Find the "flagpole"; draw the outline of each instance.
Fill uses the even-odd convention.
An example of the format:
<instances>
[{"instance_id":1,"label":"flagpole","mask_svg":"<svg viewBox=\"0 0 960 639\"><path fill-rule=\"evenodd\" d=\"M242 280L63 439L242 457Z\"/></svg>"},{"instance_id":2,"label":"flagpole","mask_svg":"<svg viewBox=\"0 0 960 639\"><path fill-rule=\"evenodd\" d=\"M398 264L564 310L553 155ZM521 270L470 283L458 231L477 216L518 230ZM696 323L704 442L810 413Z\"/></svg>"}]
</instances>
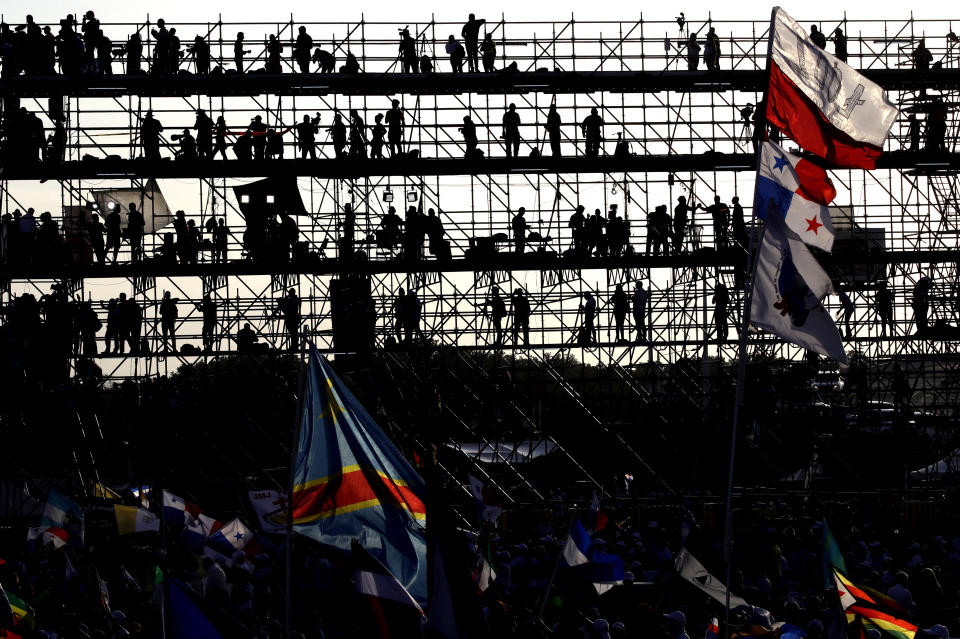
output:
<instances>
[{"instance_id":1,"label":"flagpole","mask_svg":"<svg viewBox=\"0 0 960 639\"><path fill-rule=\"evenodd\" d=\"M756 267L756 246L755 235L757 218L754 210L748 253L748 276L745 281L744 302L738 350L737 374L731 436L726 502L724 541L724 555L726 566L725 625L725 638L730 639L730 611L732 564L733 510L732 506L736 447L741 406L744 392L749 325ZM764 110L768 109L771 58L778 6L772 9L768 38L768 51L766 59L766 80L763 99ZM766 112L756 125L762 127L760 132L755 131L753 138L757 140L755 151L757 158L755 181L755 192L760 173L762 154L761 148L767 124ZM764 224L762 235L767 230ZM754 209L757 205L754 197Z\"/></svg>"},{"instance_id":2,"label":"flagpole","mask_svg":"<svg viewBox=\"0 0 960 639\"><path fill-rule=\"evenodd\" d=\"M575 508L571 510L568 523L564 537L564 545L561 549L556 560L539 609L537 617L538 622L542 619L542 616L560 564L563 558L563 549L570 536L577 511Z\"/></svg>"},{"instance_id":3,"label":"flagpole","mask_svg":"<svg viewBox=\"0 0 960 639\"><path fill-rule=\"evenodd\" d=\"M293 442L291 448L291 463L288 486L286 509L286 542L285 565L285 618L286 632L288 639L293 639L292 582L293 526L293 502L294 480L300 435L300 428L302 420L303 400L305 378L304 373L304 361L306 345L306 337L298 327L298 332L300 339L300 357L298 369L297 397L295 419L293 430Z\"/></svg>"}]
</instances>

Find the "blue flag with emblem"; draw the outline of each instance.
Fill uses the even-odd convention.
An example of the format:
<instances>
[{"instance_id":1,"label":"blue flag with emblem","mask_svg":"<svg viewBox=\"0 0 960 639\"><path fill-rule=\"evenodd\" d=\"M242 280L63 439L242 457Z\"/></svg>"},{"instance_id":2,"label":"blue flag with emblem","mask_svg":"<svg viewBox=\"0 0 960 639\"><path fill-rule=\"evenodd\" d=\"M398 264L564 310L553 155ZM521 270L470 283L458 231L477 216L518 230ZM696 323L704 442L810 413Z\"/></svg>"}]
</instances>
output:
<instances>
[{"instance_id":1,"label":"blue flag with emblem","mask_svg":"<svg viewBox=\"0 0 960 639\"><path fill-rule=\"evenodd\" d=\"M312 345L304 394L297 457L293 475L292 506L294 531L323 543L349 551L354 538L386 567L419 603L427 599L424 482Z\"/></svg>"}]
</instances>

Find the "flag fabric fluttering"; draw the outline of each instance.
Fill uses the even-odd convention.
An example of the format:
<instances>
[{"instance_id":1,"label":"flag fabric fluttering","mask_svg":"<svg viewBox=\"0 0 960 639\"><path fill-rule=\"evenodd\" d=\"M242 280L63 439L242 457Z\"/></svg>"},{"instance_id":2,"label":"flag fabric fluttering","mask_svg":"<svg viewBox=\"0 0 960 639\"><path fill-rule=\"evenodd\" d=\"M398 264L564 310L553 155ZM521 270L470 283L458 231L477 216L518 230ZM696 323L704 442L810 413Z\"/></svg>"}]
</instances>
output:
<instances>
[{"instance_id":1,"label":"flag fabric fluttering","mask_svg":"<svg viewBox=\"0 0 960 639\"><path fill-rule=\"evenodd\" d=\"M311 345L297 457L293 477L292 505L294 530L319 542L347 550L355 539L391 571L417 601L427 601L424 484L422 480L315 348Z\"/></svg>"},{"instance_id":2,"label":"flag fabric fluttering","mask_svg":"<svg viewBox=\"0 0 960 639\"><path fill-rule=\"evenodd\" d=\"M901 613L902 607L898 610L884 609L888 598L878 599L872 596L865 588L861 588L852 583L844 574L834 569L835 584L841 605L846 616L848 624L860 622L866 630L874 629L899 639L914 639L917 631L917 626L890 613L894 612Z\"/></svg>"},{"instance_id":3,"label":"flag fabric fluttering","mask_svg":"<svg viewBox=\"0 0 960 639\"><path fill-rule=\"evenodd\" d=\"M767 96L767 120L805 149L840 167L872 169L881 153L882 146L899 112L880 86L816 45L796 21L777 6L773 12L770 60L770 81Z\"/></svg>"},{"instance_id":4,"label":"flag fabric fluttering","mask_svg":"<svg viewBox=\"0 0 960 639\"><path fill-rule=\"evenodd\" d=\"M419 635L422 620L425 616L422 609L412 596L386 567L372 555L357 541L353 540L351 544L352 559L354 567L353 578L355 592L363 598L369 606L371 614L366 620L370 626L368 635L382 639L393 637L410 637Z\"/></svg>"},{"instance_id":5,"label":"flag fabric fluttering","mask_svg":"<svg viewBox=\"0 0 960 639\"><path fill-rule=\"evenodd\" d=\"M190 595L186 586L175 579L168 580L164 592L166 596L164 634L172 639L220 639L222 635L194 601Z\"/></svg>"},{"instance_id":6,"label":"flag fabric fluttering","mask_svg":"<svg viewBox=\"0 0 960 639\"><path fill-rule=\"evenodd\" d=\"M827 205L836 197L836 189L823 168L801 157L788 153L772 142L767 141L762 144L759 161L754 214L757 218L766 219L768 215L776 215L784 219L786 226L804 242L829 252L832 248L835 236Z\"/></svg>"},{"instance_id":7,"label":"flag fabric fluttering","mask_svg":"<svg viewBox=\"0 0 960 639\"><path fill-rule=\"evenodd\" d=\"M121 535L144 532L159 532L160 528L160 520L152 513L146 509L115 504L114 509L118 532Z\"/></svg>"},{"instance_id":8,"label":"flag fabric fluttering","mask_svg":"<svg viewBox=\"0 0 960 639\"><path fill-rule=\"evenodd\" d=\"M470 490L475 500L479 518L481 522L495 524L502 512L502 507L496 504L483 481L473 475L467 474Z\"/></svg>"},{"instance_id":9,"label":"flag fabric fluttering","mask_svg":"<svg viewBox=\"0 0 960 639\"><path fill-rule=\"evenodd\" d=\"M710 621L707 626L705 633L705 639L719 639L719 621L717 617L711 617Z\"/></svg>"},{"instance_id":10,"label":"flag fabric fluttering","mask_svg":"<svg viewBox=\"0 0 960 639\"><path fill-rule=\"evenodd\" d=\"M726 607L727 589L724 583L709 573L703 565L683 547L677 557L675 567L678 574L683 578ZM730 607L749 606L746 600L730 592Z\"/></svg>"},{"instance_id":11,"label":"flag fabric fluttering","mask_svg":"<svg viewBox=\"0 0 960 639\"><path fill-rule=\"evenodd\" d=\"M847 571L845 562L837 542L827 525L826 520L822 521L822 556L825 587L830 588L835 585L834 568L845 574Z\"/></svg>"},{"instance_id":12,"label":"flag fabric fluttering","mask_svg":"<svg viewBox=\"0 0 960 639\"><path fill-rule=\"evenodd\" d=\"M41 526L37 527L32 527L28 528L28 532L27 541L39 539L42 546L51 544L56 548L60 548L64 546L68 543L69 536L66 531L61 528L54 526Z\"/></svg>"},{"instance_id":13,"label":"flag fabric fluttering","mask_svg":"<svg viewBox=\"0 0 960 639\"><path fill-rule=\"evenodd\" d=\"M162 497L162 517L164 522L183 525L181 535L183 540L190 545L199 548L208 537L218 531L224 525L214 518L204 514L199 506L174 494L167 490L163 490Z\"/></svg>"},{"instance_id":14,"label":"flag fabric fluttering","mask_svg":"<svg viewBox=\"0 0 960 639\"><path fill-rule=\"evenodd\" d=\"M81 507L73 500L52 488L48 495L48 499L42 516L41 527L47 527L47 532L54 536L62 538L68 543L74 546L82 547L84 539L84 517ZM65 533L65 537L55 530L60 529ZM52 542L57 545L56 541Z\"/></svg>"},{"instance_id":15,"label":"flag fabric fluttering","mask_svg":"<svg viewBox=\"0 0 960 639\"><path fill-rule=\"evenodd\" d=\"M244 567L251 571L256 556L261 550L253 532L241 521L237 517L224 525L206 539L203 550L204 555L217 559L222 559L228 567L234 565L239 560L243 560Z\"/></svg>"},{"instance_id":16,"label":"flag fabric fluttering","mask_svg":"<svg viewBox=\"0 0 960 639\"><path fill-rule=\"evenodd\" d=\"M756 260L753 284L751 323L777 335L783 339L846 364L847 360L839 332L832 318L820 301L832 288L830 279L803 243L789 236L782 219L775 216L769 216L764 225L763 238Z\"/></svg>"},{"instance_id":17,"label":"flag fabric fluttering","mask_svg":"<svg viewBox=\"0 0 960 639\"><path fill-rule=\"evenodd\" d=\"M601 506L597 492L594 490L592 494L590 511L587 515L586 528L593 533L602 531L607 525L609 518Z\"/></svg>"},{"instance_id":18,"label":"flag fabric fluttering","mask_svg":"<svg viewBox=\"0 0 960 639\"><path fill-rule=\"evenodd\" d=\"M594 543L586 529L579 520L574 520L562 551L562 557L567 565L575 570L578 576L592 583L597 591L601 595L617 585L622 584L625 571L623 559L616 555L604 553L596 549Z\"/></svg>"}]
</instances>

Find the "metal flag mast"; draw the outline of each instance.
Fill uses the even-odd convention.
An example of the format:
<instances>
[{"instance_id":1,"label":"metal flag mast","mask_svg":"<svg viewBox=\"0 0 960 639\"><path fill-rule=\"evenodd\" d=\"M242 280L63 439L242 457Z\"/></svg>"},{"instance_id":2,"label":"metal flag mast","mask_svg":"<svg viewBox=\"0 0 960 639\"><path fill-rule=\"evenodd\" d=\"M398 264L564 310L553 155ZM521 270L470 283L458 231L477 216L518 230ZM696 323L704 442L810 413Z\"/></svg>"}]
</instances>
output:
<instances>
[{"instance_id":1,"label":"metal flag mast","mask_svg":"<svg viewBox=\"0 0 960 639\"><path fill-rule=\"evenodd\" d=\"M766 61L762 119L758 117L757 126L762 128L759 134L755 132L754 137L759 142L755 151L757 158L755 179L754 214L749 243L747 277L744 284L744 304L739 339L735 396L732 424L726 503L724 539L724 557L726 565L725 638L730 639L730 609L732 566L733 509L732 505L736 447L740 409L743 399L748 341L747 337L749 327L754 279L755 275L757 246L762 243L762 235L759 242L756 241L756 193L762 157L759 145L766 136L769 84L773 39L778 7L773 7L771 14Z\"/></svg>"}]
</instances>

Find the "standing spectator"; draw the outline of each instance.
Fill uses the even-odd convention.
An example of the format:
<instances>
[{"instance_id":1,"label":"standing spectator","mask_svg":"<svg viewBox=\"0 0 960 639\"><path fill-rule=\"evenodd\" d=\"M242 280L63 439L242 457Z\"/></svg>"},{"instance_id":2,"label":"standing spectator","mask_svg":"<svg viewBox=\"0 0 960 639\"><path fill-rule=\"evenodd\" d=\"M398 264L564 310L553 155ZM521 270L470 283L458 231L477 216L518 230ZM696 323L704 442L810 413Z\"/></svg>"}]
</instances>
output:
<instances>
[{"instance_id":1,"label":"standing spectator","mask_svg":"<svg viewBox=\"0 0 960 639\"><path fill-rule=\"evenodd\" d=\"M583 321L578 338L579 345L592 345L597 343L596 334L595 320L597 309L597 302L591 292L587 291L583 296L583 301L580 307L583 317Z\"/></svg>"},{"instance_id":2,"label":"standing spectator","mask_svg":"<svg viewBox=\"0 0 960 639\"><path fill-rule=\"evenodd\" d=\"M711 214L713 222L715 238L715 246L717 250L724 250L728 247L729 227L729 210L726 204L722 202L719 196L714 196L714 203L706 208L706 211Z\"/></svg>"},{"instance_id":3,"label":"standing spectator","mask_svg":"<svg viewBox=\"0 0 960 639\"><path fill-rule=\"evenodd\" d=\"M817 25L811 25L810 37L811 41L821 49L826 49L826 37L823 32L818 29Z\"/></svg>"},{"instance_id":4,"label":"standing spectator","mask_svg":"<svg viewBox=\"0 0 960 639\"><path fill-rule=\"evenodd\" d=\"M160 139L160 134L163 130L163 127L158 120L154 118L152 110L148 110L140 125L140 140L145 158L150 161L156 161L160 159L159 149Z\"/></svg>"},{"instance_id":5,"label":"standing spectator","mask_svg":"<svg viewBox=\"0 0 960 639\"><path fill-rule=\"evenodd\" d=\"M445 52L450 56L451 72L455 74L459 74L463 72L463 64L466 53L462 44L451 33L445 46Z\"/></svg>"},{"instance_id":6,"label":"standing spectator","mask_svg":"<svg viewBox=\"0 0 960 639\"><path fill-rule=\"evenodd\" d=\"M426 339L421 327L422 317L422 303L417 296L415 288L408 289L405 305L405 310L407 314L405 329L405 338L407 343L411 343L414 336L423 343Z\"/></svg>"},{"instance_id":7,"label":"standing spectator","mask_svg":"<svg viewBox=\"0 0 960 639\"><path fill-rule=\"evenodd\" d=\"M489 315L495 330L495 345L500 346L503 344L504 332L502 323L507 314L506 305L501 295L500 288L496 285L492 287L492 295L485 300L482 311L484 316L486 316L489 308Z\"/></svg>"},{"instance_id":8,"label":"standing spectator","mask_svg":"<svg viewBox=\"0 0 960 639\"><path fill-rule=\"evenodd\" d=\"M234 60L235 68L238 73L244 73L244 66L243 59L245 54L251 53L251 50L246 50L243 48L244 44L244 32L238 32L234 45Z\"/></svg>"},{"instance_id":9,"label":"standing spectator","mask_svg":"<svg viewBox=\"0 0 960 639\"><path fill-rule=\"evenodd\" d=\"M290 352L294 352L299 349L299 338L301 319L301 301L293 288L290 288L285 296L280 299L274 311L273 315L282 315L284 321L287 337L287 342Z\"/></svg>"},{"instance_id":10,"label":"standing spectator","mask_svg":"<svg viewBox=\"0 0 960 639\"><path fill-rule=\"evenodd\" d=\"M105 252L113 251L113 262L117 263L118 253L120 248L122 235L121 228L121 217L119 211L119 205L112 203L108 206L109 212L105 218L106 236L106 241Z\"/></svg>"},{"instance_id":11,"label":"standing spectator","mask_svg":"<svg viewBox=\"0 0 960 639\"><path fill-rule=\"evenodd\" d=\"M345 157L345 149L347 142L347 130L342 118L342 114L339 111L335 113L331 126L326 129L330 132L331 143L334 148L335 159Z\"/></svg>"},{"instance_id":12,"label":"standing spectator","mask_svg":"<svg viewBox=\"0 0 960 639\"><path fill-rule=\"evenodd\" d=\"M894 294L888 287L886 281L879 281L878 288L875 297L875 309L880 319L881 329L881 335L886 336L886 328L889 324L891 337L897 334L893 320Z\"/></svg>"},{"instance_id":13,"label":"standing spectator","mask_svg":"<svg viewBox=\"0 0 960 639\"><path fill-rule=\"evenodd\" d=\"M105 228L98 215L95 211L91 216L90 220L86 225L87 236L99 264L104 264L106 259L106 250L104 240L104 234Z\"/></svg>"},{"instance_id":14,"label":"standing spectator","mask_svg":"<svg viewBox=\"0 0 960 639\"><path fill-rule=\"evenodd\" d=\"M933 285L932 280L926 276L922 276L914 286L911 304L914 312L914 317L918 335L926 333L928 329L929 293Z\"/></svg>"},{"instance_id":15,"label":"standing spectator","mask_svg":"<svg viewBox=\"0 0 960 639\"><path fill-rule=\"evenodd\" d=\"M375 117L375 123L371 130L370 151L370 157L373 159L383 159L383 148L385 144L385 137L387 133L387 128L383 125L384 115L378 112Z\"/></svg>"},{"instance_id":16,"label":"standing spectator","mask_svg":"<svg viewBox=\"0 0 960 639\"><path fill-rule=\"evenodd\" d=\"M516 105L511 103L508 108L502 119L502 123L503 129L502 133L506 149L506 157L509 158L518 156L520 141L521 139L519 130L520 122L520 117L516 110Z\"/></svg>"},{"instance_id":17,"label":"standing spectator","mask_svg":"<svg viewBox=\"0 0 960 639\"><path fill-rule=\"evenodd\" d=\"M228 239L229 230L225 225L225 218L221 217L218 222L212 233L213 237L213 259L214 263L226 263L227 259Z\"/></svg>"},{"instance_id":18,"label":"standing spectator","mask_svg":"<svg viewBox=\"0 0 960 639\"><path fill-rule=\"evenodd\" d=\"M728 338L728 308L730 299L728 291L726 287L723 283L718 283L715 288L713 296L711 301L714 305L714 320L717 336L718 343L726 342Z\"/></svg>"},{"instance_id":19,"label":"standing spectator","mask_svg":"<svg viewBox=\"0 0 960 639\"><path fill-rule=\"evenodd\" d=\"M391 108L386 112L385 121L388 128L388 141L391 157L396 157L398 154L403 152L403 144L405 117L403 109L401 109L399 100L393 99Z\"/></svg>"},{"instance_id":20,"label":"standing spectator","mask_svg":"<svg viewBox=\"0 0 960 639\"><path fill-rule=\"evenodd\" d=\"M552 102L549 108L545 127L551 150L552 157L557 158L561 157L561 118L556 108L555 102Z\"/></svg>"},{"instance_id":21,"label":"standing spectator","mask_svg":"<svg viewBox=\"0 0 960 639\"><path fill-rule=\"evenodd\" d=\"M197 310L201 312L203 320L202 327L202 340L204 351L211 351L213 348L217 326L217 305L212 299L209 293L204 295L201 302L196 304Z\"/></svg>"},{"instance_id":22,"label":"standing spectator","mask_svg":"<svg viewBox=\"0 0 960 639\"><path fill-rule=\"evenodd\" d=\"M719 62L721 54L720 43L720 37L715 33L715 28L711 26L706 36L706 43L704 49L704 61L708 71L715 71L719 70Z\"/></svg>"},{"instance_id":23,"label":"standing spectator","mask_svg":"<svg viewBox=\"0 0 960 639\"><path fill-rule=\"evenodd\" d=\"M855 309L853 302L847 293L843 291L839 291L838 294L841 305L841 309L838 311L837 316L838 320L842 314L842 316L845 329L845 337L849 340L852 334L850 325L850 321L854 313Z\"/></svg>"},{"instance_id":24,"label":"standing spectator","mask_svg":"<svg viewBox=\"0 0 960 639\"><path fill-rule=\"evenodd\" d=\"M293 58L299 67L301 74L306 74L310 72L311 52L313 48L313 42L312 38L307 32L305 26L300 26L298 30L298 35L292 51Z\"/></svg>"},{"instance_id":25,"label":"standing spectator","mask_svg":"<svg viewBox=\"0 0 960 639\"><path fill-rule=\"evenodd\" d=\"M479 72L479 62L478 58L479 46L479 30L482 25L486 23L486 19L477 19L473 13L468 15L468 20L463 26L461 32L461 37L463 37L466 50L469 72Z\"/></svg>"},{"instance_id":26,"label":"standing spectator","mask_svg":"<svg viewBox=\"0 0 960 639\"><path fill-rule=\"evenodd\" d=\"M478 144L478 140L476 130L476 126L470 116L463 116L463 126L458 129L462 134L464 139L465 151L464 157L468 159L479 159L480 155L477 148Z\"/></svg>"},{"instance_id":27,"label":"standing spectator","mask_svg":"<svg viewBox=\"0 0 960 639\"><path fill-rule=\"evenodd\" d=\"M365 123L357 110L351 108L350 113L350 142L349 157L356 159L367 159L367 154L366 147L368 143L366 135L366 128Z\"/></svg>"},{"instance_id":28,"label":"standing spectator","mask_svg":"<svg viewBox=\"0 0 960 639\"><path fill-rule=\"evenodd\" d=\"M847 38L842 29L839 27L835 29L833 40L835 48L835 55L840 61L847 62L848 55L847 44Z\"/></svg>"},{"instance_id":29,"label":"standing spectator","mask_svg":"<svg viewBox=\"0 0 960 639\"><path fill-rule=\"evenodd\" d=\"M206 113L204 109L198 109L196 112L196 119L193 128L197 131L196 142L197 151L198 155L201 160L211 160L214 154L213 145L213 136L214 122Z\"/></svg>"},{"instance_id":30,"label":"standing spectator","mask_svg":"<svg viewBox=\"0 0 960 639\"><path fill-rule=\"evenodd\" d=\"M586 147L585 152L585 157L598 157L603 139L602 129L603 125L603 121L596 107L592 107L590 115L585 118L581 124L581 130L585 138Z\"/></svg>"},{"instance_id":31,"label":"standing spectator","mask_svg":"<svg viewBox=\"0 0 960 639\"><path fill-rule=\"evenodd\" d=\"M616 288L611 300L613 305L613 313L616 327L615 338L617 343L627 343L625 331L625 323L630 307L630 301L625 291L622 284L617 284Z\"/></svg>"},{"instance_id":32,"label":"standing spectator","mask_svg":"<svg viewBox=\"0 0 960 639\"><path fill-rule=\"evenodd\" d=\"M162 342L162 352L168 352L168 337L172 342L173 352L177 352L176 337L176 323L178 318L177 299L171 298L170 291L165 291L159 307Z\"/></svg>"},{"instance_id":33,"label":"standing spectator","mask_svg":"<svg viewBox=\"0 0 960 639\"><path fill-rule=\"evenodd\" d=\"M920 38L918 45L912 55L915 69L919 71L925 71L929 70L933 57L932 53L925 47L925 38Z\"/></svg>"},{"instance_id":34,"label":"standing spectator","mask_svg":"<svg viewBox=\"0 0 960 639\"><path fill-rule=\"evenodd\" d=\"M522 331L523 335L523 342L525 346L529 346L529 328L531 309L529 300L524 290L518 287L511 296L511 304L513 315L513 344L517 345L520 332Z\"/></svg>"},{"instance_id":35,"label":"standing spectator","mask_svg":"<svg viewBox=\"0 0 960 639\"><path fill-rule=\"evenodd\" d=\"M691 31L687 44L687 56L688 70L692 71L696 71L698 68L701 50L701 48L698 42L696 33Z\"/></svg>"},{"instance_id":36,"label":"standing spectator","mask_svg":"<svg viewBox=\"0 0 960 639\"><path fill-rule=\"evenodd\" d=\"M399 56L401 63L403 73L417 73L418 57L416 51L416 41L410 34L409 29L405 28L400 31Z\"/></svg>"},{"instance_id":37,"label":"standing spectator","mask_svg":"<svg viewBox=\"0 0 960 639\"><path fill-rule=\"evenodd\" d=\"M128 213L127 237L131 247L131 260L135 262L140 261L143 257L143 238L145 223L144 217L137 209L135 203L130 203Z\"/></svg>"},{"instance_id":38,"label":"standing spectator","mask_svg":"<svg viewBox=\"0 0 960 639\"><path fill-rule=\"evenodd\" d=\"M674 254L679 253L683 248L686 231L692 215L701 206L698 202L692 206L688 205L687 200L685 196L679 196L677 204L674 209L674 214L672 222L673 226L673 250Z\"/></svg>"},{"instance_id":39,"label":"standing spectator","mask_svg":"<svg viewBox=\"0 0 960 639\"><path fill-rule=\"evenodd\" d=\"M526 231L530 228L525 219L525 207L520 207L516 215L512 218L511 225L515 249L516 254L523 254L525 249L526 235Z\"/></svg>"},{"instance_id":40,"label":"standing spectator","mask_svg":"<svg viewBox=\"0 0 960 639\"><path fill-rule=\"evenodd\" d=\"M908 114L908 123L909 151L920 151L921 128L921 124L915 113Z\"/></svg>"},{"instance_id":41,"label":"standing spectator","mask_svg":"<svg viewBox=\"0 0 960 639\"><path fill-rule=\"evenodd\" d=\"M316 135L319 131L320 115L318 111L312 119L309 115L303 115L303 121L297 124L295 128L297 136L297 142L301 155L301 159L307 159L308 155L310 159L316 160Z\"/></svg>"},{"instance_id":42,"label":"standing spectator","mask_svg":"<svg viewBox=\"0 0 960 639\"><path fill-rule=\"evenodd\" d=\"M496 49L496 44L492 38L492 34L486 33L480 47L482 56L483 71L489 73L495 71Z\"/></svg>"},{"instance_id":43,"label":"standing spectator","mask_svg":"<svg viewBox=\"0 0 960 639\"><path fill-rule=\"evenodd\" d=\"M647 292L643 287L642 282L638 281L632 297L632 307L634 323L637 334L637 343L647 343L646 317L646 309L649 296Z\"/></svg>"},{"instance_id":44,"label":"standing spectator","mask_svg":"<svg viewBox=\"0 0 960 639\"><path fill-rule=\"evenodd\" d=\"M745 224L744 211L738 196L733 196L732 201L733 207L731 219L731 225L734 243L743 250L749 250L749 237L748 237Z\"/></svg>"},{"instance_id":45,"label":"standing spectator","mask_svg":"<svg viewBox=\"0 0 960 639\"><path fill-rule=\"evenodd\" d=\"M194 59L196 73L199 75L205 75L210 73L211 58L210 45L202 35L196 35L192 45L188 46L187 51L193 55Z\"/></svg>"},{"instance_id":46,"label":"standing spectator","mask_svg":"<svg viewBox=\"0 0 960 639\"><path fill-rule=\"evenodd\" d=\"M406 331L405 327L407 314L406 309L406 297L404 289L400 286L398 293L393 302L392 308L394 319L394 331L397 343L403 343Z\"/></svg>"},{"instance_id":47,"label":"standing spectator","mask_svg":"<svg viewBox=\"0 0 960 639\"><path fill-rule=\"evenodd\" d=\"M215 130L215 145L211 155L211 160L219 152L223 160L227 160L227 154L226 156L227 146L226 137L228 132L225 122L224 116L221 115L217 118Z\"/></svg>"},{"instance_id":48,"label":"standing spectator","mask_svg":"<svg viewBox=\"0 0 960 639\"><path fill-rule=\"evenodd\" d=\"M143 73L142 67L143 47L142 40L139 32L135 32L129 38L123 48L123 52L125 56L126 72L129 75L138 75Z\"/></svg>"},{"instance_id":49,"label":"standing spectator","mask_svg":"<svg viewBox=\"0 0 960 639\"><path fill-rule=\"evenodd\" d=\"M282 50L282 45L275 34L269 34L266 46L266 58L264 72L271 74L282 74L281 54Z\"/></svg>"}]
</instances>

